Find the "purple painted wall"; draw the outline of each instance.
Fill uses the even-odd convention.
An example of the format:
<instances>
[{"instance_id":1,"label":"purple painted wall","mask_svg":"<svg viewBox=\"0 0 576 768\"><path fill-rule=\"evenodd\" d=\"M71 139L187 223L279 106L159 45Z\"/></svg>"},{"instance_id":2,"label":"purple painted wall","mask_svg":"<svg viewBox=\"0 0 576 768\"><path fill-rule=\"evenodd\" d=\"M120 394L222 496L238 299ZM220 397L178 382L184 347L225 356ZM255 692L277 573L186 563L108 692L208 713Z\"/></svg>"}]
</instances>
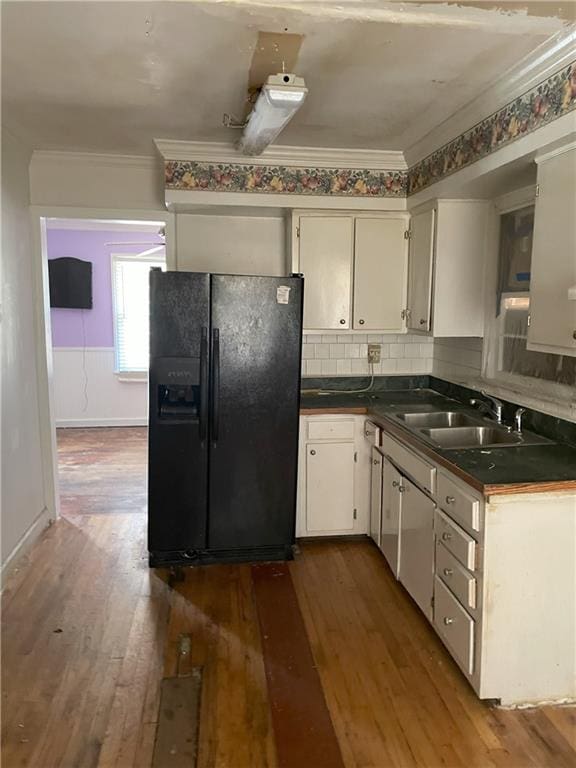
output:
<instances>
[{"instance_id":1,"label":"purple painted wall","mask_svg":"<svg viewBox=\"0 0 576 768\"><path fill-rule=\"evenodd\" d=\"M149 233L90 230L66 230L48 229L47 234L47 246L48 260L63 257L75 257L92 262L93 298L93 306L92 310L51 309L52 342L54 347L114 347L112 304L111 271L111 253L136 253L146 250L146 246L109 246L105 243L132 242L161 243L160 238ZM84 315L84 332L82 324L82 315Z\"/></svg>"}]
</instances>

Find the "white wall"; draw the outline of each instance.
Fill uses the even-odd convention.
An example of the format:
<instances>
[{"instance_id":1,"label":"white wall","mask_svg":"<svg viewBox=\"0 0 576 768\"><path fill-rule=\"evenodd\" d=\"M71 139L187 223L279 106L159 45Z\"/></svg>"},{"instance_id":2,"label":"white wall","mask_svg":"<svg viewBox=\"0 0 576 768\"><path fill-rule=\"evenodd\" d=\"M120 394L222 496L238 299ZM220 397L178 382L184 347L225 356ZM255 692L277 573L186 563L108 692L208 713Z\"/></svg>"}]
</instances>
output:
<instances>
[{"instance_id":1,"label":"white wall","mask_svg":"<svg viewBox=\"0 0 576 768\"><path fill-rule=\"evenodd\" d=\"M53 384L56 425L60 427L103 426L130 426L147 424L147 381L122 380L114 373L114 348L53 348Z\"/></svg>"},{"instance_id":2,"label":"white wall","mask_svg":"<svg viewBox=\"0 0 576 768\"><path fill-rule=\"evenodd\" d=\"M166 212L164 197L163 162L158 158L115 156L60 152L34 152L30 168L31 203L35 205L113 209L156 210Z\"/></svg>"},{"instance_id":3,"label":"white wall","mask_svg":"<svg viewBox=\"0 0 576 768\"><path fill-rule=\"evenodd\" d=\"M42 529L47 522L41 449L41 436L36 357L36 322L34 261L29 210L29 185L28 168L30 153L4 129L2 135L2 249L1 278L2 292L1 345L1 555L3 571L9 563Z\"/></svg>"},{"instance_id":4,"label":"white wall","mask_svg":"<svg viewBox=\"0 0 576 768\"><path fill-rule=\"evenodd\" d=\"M483 339L471 337L467 338L434 338L433 375L458 383L467 383L481 376L482 362Z\"/></svg>"},{"instance_id":5,"label":"white wall","mask_svg":"<svg viewBox=\"0 0 576 768\"><path fill-rule=\"evenodd\" d=\"M179 270L239 274L248 274L281 276L287 274L286 243L286 225L283 217L266 217L178 214L176 218L176 236L177 264Z\"/></svg>"}]
</instances>

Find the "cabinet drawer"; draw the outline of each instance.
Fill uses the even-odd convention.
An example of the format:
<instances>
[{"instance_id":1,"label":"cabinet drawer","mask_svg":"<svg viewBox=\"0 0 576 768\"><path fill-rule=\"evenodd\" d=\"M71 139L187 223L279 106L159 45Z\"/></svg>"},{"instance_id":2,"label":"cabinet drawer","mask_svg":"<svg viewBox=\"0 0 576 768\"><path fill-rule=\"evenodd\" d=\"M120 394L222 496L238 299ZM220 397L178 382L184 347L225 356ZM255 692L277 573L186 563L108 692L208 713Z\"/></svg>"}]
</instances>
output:
<instances>
[{"instance_id":1,"label":"cabinet drawer","mask_svg":"<svg viewBox=\"0 0 576 768\"><path fill-rule=\"evenodd\" d=\"M447 516L436 508L435 514L434 527L436 536L444 545L464 566L470 570L475 570L476 564L476 550L477 546L476 541Z\"/></svg>"},{"instance_id":2,"label":"cabinet drawer","mask_svg":"<svg viewBox=\"0 0 576 768\"><path fill-rule=\"evenodd\" d=\"M438 476L437 481L437 502L440 507L451 516L471 530L480 531L480 501L470 494L468 494L457 484L447 476L441 472Z\"/></svg>"},{"instance_id":3,"label":"cabinet drawer","mask_svg":"<svg viewBox=\"0 0 576 768\"><path fill-rule=\"evenodd\" d=\"M347 439L354 440L354 420L324 420L320 421L309 420L308 425L307 436L309 440L330 439L346 440Z\"/></svg>"},{"instance_id":4,"label":"cabinet drawer","mask_svg":"<svg viewBox=\"0 0 576 768\"><path fill-rule=\"evenodd\" d=\"M382 448L384 453L401 469L415 480L425 491L431 495L435 493L436 468L434 467L397 441L385 433L382 434Z\"/></svg>"},{"instance_id":5,"label":"cabinet drawer","mask_svg":"<svg viewBox=\"0 0 576 768\"><path fill-rule=\"evenodd\" d=\"M477 592L476 579L472 574L467 571L449 551L437 537L436 542L436 559L435 570L436 574L446 585L464 606L471 609L476 609L476 596Z\"/></svg>"},{"instance_id":6,"label":"cabinet drawer","mask_svg":"<svg viewBox=\"0 0 576 768\"><path fill-rule=\"evenodd\" d=\"M445 641L457 661L468 674L472 674L474 659L474 621L437 576L434 583L434 624L439 634Z\"/></svg>"}]
</instances>

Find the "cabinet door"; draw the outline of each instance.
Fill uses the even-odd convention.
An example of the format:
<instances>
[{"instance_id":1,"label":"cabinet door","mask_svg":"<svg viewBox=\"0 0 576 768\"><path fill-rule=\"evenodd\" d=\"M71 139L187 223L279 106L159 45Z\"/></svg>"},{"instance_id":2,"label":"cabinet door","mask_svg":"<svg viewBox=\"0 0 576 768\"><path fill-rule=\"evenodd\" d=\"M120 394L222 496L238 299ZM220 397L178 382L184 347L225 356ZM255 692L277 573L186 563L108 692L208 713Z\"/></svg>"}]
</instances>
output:
<instances>
[{"instance_id":1,"label":"cabinet door","mask_svg":"<svg viewBox=\"0 0 576 768\"><path fill-rule=\"evenodd\" d=\"M352 531L354 527L354 442L345 443L308 443L306 459L306 528L308 533L338 532Z\"/></svg>"},{"instance_id":2,"label":"cabinet door","mask_svg":"<svg viewBox=\"0 0 576 768\"><path fill-rule=\"evenodd\" d=\"M304 305L304 329L350 329L351 290L353 249L353 217L303 216L299 220L299 269L305 276Z\"/></svg>"},{"instance_id":3,"label":"cabinet door","mask_svg":"<svg viewBox=\"0 0 576 768\"><path fill-rule=\"evenodd\" d=\"M402 478L402 504L400 546L400 560L399 579L428 619L432 619L433 567L434 543L433 532L434 502L430 499L406 478Z\"/></svg>"},{"instance_id":4,"label":"cabinet door","mask_svg":"<svg viewBox=\"0 0 576 768\"><path fill-rule=\"evenodd\" d=\"M382 480L383 456L376 447L372 447L371 464L371 486L370 509L370 536L380 548L381 542L381 524L382 502Z\"/></svg>"},{"instance_id":5,"label":"cabinet door","mask_svg":"<svg viewBox=\"0 0 576 768\"><path fill-rule=\"evenodd\" d=\"M402 497L401 490L403 477L388 460L384 458L383 472L382 495L381 540L381 549L386 558L395 577L399 577L400 555L400 537L402 506Z\"/></svg>"},{"instance_id":6,"label":"cabinet door","mask_svg":"<svg viewBox=\"0 0 576 768\"><path fill-rule=\"evenodd\" d=\"M407 250L405 237L406 223L404 219L366 218L355 218L354 278L353 329L402 330L402 312L405 303L406 255Z\"/></svg>"},{"instance_id":7,"label":"cabinet door","mask_svg":"<svg viewBox=\"0 0 576 768\"><path fill-rule=\"evenodd\" d=\"M410 239L408 292L408 311L407 325L410 330L430 331L431 326L431 304L435 210L430 210L413 216L411 220L410 229L411 234Z\"/></svg>"},{"instance_id":8,"label":"cabinet door","mask_svg":"<svg viewBox=\"0 0 576 768\"><path fill-rule=\"evenodd\" d=\"M569 297L570 288L576 295L576 228L574 222L574 213L576 209L576 148L540 162L538 169L539 194L536 200L530 287L530 325L528 331L528 348L558 354L576 356L576 296Z\"/></svg>"}]
</instances>

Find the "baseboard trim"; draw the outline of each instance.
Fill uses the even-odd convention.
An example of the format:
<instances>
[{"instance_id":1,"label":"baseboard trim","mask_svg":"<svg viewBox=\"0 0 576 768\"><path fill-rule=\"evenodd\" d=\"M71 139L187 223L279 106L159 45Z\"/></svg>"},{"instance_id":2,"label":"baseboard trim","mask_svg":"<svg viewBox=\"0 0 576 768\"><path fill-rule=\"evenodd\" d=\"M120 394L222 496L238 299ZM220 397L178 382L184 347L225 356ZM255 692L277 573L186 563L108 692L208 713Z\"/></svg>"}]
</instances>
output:
<instances>
[{"instance_id":1,"label":"baseboard trim","mask_svg":"<svg viewBox=\"0 0 576 768\"><path fill-rule=\"evenodd\" d=\"M56 428L105 427L119 427L142 426L148 426L148 421L147 417L131 417L129 418L116 417L112 418L98 418L76 419L56 419Z\"/></svg>"},{"instance_id":2,"label":"baseboard trim","mask_svg":"<svg viewBox=\"0 0 576 768\"><path fill-rule=\"evenodd\" d=\"M20 559L27 554L43 532L47 528L51 525L52 521L50 517L49 510L45 507L25 532L16 545L1 567L0 576L2 589L6 580Z\"/></svg>"}]
</instances>

